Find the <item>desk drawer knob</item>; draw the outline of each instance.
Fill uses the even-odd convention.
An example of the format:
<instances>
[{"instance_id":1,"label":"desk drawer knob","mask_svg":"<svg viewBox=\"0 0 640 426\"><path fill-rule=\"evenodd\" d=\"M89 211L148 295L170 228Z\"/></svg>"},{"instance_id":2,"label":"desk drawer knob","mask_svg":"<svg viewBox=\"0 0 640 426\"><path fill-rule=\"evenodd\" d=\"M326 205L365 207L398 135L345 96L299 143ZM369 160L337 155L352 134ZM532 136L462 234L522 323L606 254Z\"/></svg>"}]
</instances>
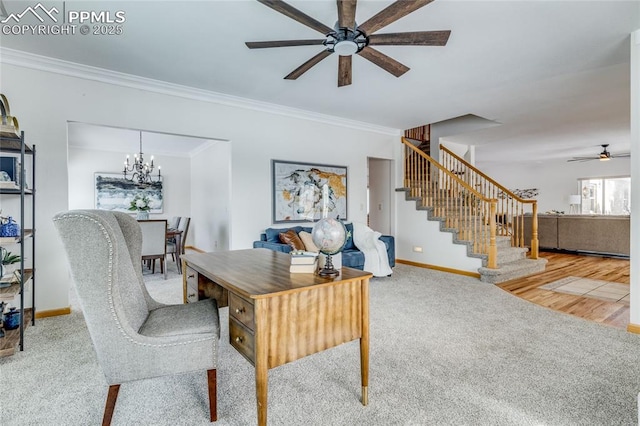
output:
<instances>
[{"instance_id":1,"label":"desk drawer knob","mask_svg":"<svg viewBox=\"0 0 640 426\"><path fill-rule=\"evenodd\" d=\"M192 293L188 294L187 298L189 299L197 297L196 296L196 294L195 293Z\"/></svg>"},{"instance_id":2,"label":"desk drawer knob","mask_svg":"<svg viewBox=\"0 0 640 426\"><path fill-rule=\"evenodd\" d=\"M243 307L239 307L241 308L236 308L235 311L236 314L241 314L245 312L245 308Z\"/></svg>"},{"instance_id":3,"label":"desk drawer knob","mask_svg":"<svg viewBox=\"0 0 640 426\"><path fill-rule=\"evenodd\" d=\"M187 275L187 278L193 278L196 276L193 274L189 274L191 275Z\"/></svg>"},{"instance_id":4,"label":"desk drawer knob","mask_svg":"<svg viewBox=\"0 0 640 426\"><path fill-rule=\"evenodd\" d=\"M242 336L237 336L235 339L236 342L239 343L243 343L244 339Z\"/></svg>"}]
</instances>

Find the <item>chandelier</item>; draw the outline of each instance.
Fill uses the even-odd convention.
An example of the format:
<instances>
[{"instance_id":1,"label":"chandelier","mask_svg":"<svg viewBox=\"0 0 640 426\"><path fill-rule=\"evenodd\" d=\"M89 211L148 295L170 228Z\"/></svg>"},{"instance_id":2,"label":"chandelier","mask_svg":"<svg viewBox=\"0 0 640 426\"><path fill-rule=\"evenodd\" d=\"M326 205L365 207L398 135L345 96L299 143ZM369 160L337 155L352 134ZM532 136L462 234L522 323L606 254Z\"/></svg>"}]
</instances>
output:
<instances>
[{"instance_id":1,"label":"chandelier","mask_svg":"<svg viewBox=\"0 0 640 426\"><path fill-rule=\"evenodd\" d=\"M144 161L142 149L142 133L140 130L140 147L139 154L134 154L134 160L133 164L130 164L129 155L126 156L123 172L124 178L130 181L137 181L138 184L149 184L160 181L161 177L161 167L158 165L158 173L156 177L151 175L154 169L154 157L151 156L150 162L145 163ZM131 177L126 176L132 172Z\"/></svg>"}]
</instances>

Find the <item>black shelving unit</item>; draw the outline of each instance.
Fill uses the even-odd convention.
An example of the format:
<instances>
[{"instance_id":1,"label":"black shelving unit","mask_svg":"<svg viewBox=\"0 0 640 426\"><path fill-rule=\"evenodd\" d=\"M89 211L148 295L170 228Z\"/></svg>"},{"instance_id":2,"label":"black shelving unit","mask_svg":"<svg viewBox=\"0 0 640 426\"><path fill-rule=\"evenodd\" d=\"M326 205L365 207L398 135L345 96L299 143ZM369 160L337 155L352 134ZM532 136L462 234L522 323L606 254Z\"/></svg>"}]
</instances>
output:
<instances>
[{"instance_id":1,"label":"black shelving unit","mask_svg":"<svg viewBox=\"0 0 640 426\"><path fill-rule=\"evenodd\" d=\"M35 221L36 205L35 201L36 153L35 145L31 147L26 144L24 133L22 130L19 136L5 133L0 134L0 155L10 154L12 157L19 153L20 167L15 172L17 177L21 178L18 188L0 188L0 197L20 197L20 233L18 237L0 237L0 246L17 244L20 248L20 280L8 287L0 289L0 301L13 301L18 293L20 298L20 327L15 330L5 330L5 337L0 339L0 357L15 354L15 348L19 345L20 351L24 350L24 330L28 323L35 325L36 308L35 299L36 282L35 265L35 254L36 230ZM31 269L25 268L25 244L27 240L31 240ZM31 308L25 310L25 285L31 281ZM28 158L31 162L31 172L29 176L31 189L26 186L27 175L25 162ZM30 202L31 212L31 221L30 228L27 228L25 212L28 206Z\"/></svg>"}]
</instances>

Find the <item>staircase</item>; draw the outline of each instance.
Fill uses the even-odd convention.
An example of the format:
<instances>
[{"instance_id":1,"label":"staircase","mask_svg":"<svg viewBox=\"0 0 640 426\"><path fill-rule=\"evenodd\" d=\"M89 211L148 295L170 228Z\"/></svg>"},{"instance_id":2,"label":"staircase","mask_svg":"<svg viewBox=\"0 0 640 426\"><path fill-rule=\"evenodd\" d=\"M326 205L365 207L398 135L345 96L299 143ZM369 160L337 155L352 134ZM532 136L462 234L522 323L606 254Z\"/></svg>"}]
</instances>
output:
<instances>
[{"instance_id":1,"label":"staircase","mask_svg":"<svg viewBox=\"0 0 640 426\"><path fill-rule=\"evenodd\" d=\"M522 277L542 272L544 272L547 260L542 258L534 259L528 257L529 248L523 247L512 247L510 237L498 237L497 242L497 268L488 268L483 260L483 266L478 271L481 276L481 281L495 284Z\"/></svg>"},{"instance_id":2,"label":"staircase","mask_svg":"<svg viewBox=\"0 0 640 426\"><path fill-rule=\"evenodd\" d=\"M441 146L442 165L418 148L424 141L402 138L405 145L405 186L396 191L405 191L405 200L416 202L416 209L426 211L428 220L440 221L440 231L453 233L453 243L467 245L467 256L481 258L483 266L478 270L482 282L498 283L544 271L546 259L538 259L537 232L537 203L533 200L524 200L486 176L464 160L445 148ZM534 222L530 249L524 246L524 234L523 217L526 206L531 208Z\"/></svg>"}]
</instances>

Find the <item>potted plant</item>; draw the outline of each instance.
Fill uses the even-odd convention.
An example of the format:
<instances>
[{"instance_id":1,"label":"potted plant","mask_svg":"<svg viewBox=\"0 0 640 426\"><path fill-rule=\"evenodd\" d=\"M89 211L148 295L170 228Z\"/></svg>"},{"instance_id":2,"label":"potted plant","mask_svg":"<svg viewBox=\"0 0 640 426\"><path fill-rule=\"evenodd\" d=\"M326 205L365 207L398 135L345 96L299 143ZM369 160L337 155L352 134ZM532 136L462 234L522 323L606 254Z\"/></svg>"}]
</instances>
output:
<instances>
[{"instance_id":1,"label":"potted plant","mask_svg":"<svg viewBox=\"0 0 640 426\"><path fill-rule=\"evenodd\" d=\"M20 255L16 255L2 247L0 247L0 277L4 276L5 265L9 265L17 263L21 261Z\"/></svg>"},{"instance_id":2,"label":"potted plant","mask_svg":"<svg viewBox=\"0 0 640 426\"><path fill-rule=\"evenodd\" d=\"M151 204L149 197L147 195L137 194L133 199L130 204L128 210L133 211L137 212L136 220L145 220L149 219L149 211L151 208L150 204Z\"/></svg>"}]
</instances>

